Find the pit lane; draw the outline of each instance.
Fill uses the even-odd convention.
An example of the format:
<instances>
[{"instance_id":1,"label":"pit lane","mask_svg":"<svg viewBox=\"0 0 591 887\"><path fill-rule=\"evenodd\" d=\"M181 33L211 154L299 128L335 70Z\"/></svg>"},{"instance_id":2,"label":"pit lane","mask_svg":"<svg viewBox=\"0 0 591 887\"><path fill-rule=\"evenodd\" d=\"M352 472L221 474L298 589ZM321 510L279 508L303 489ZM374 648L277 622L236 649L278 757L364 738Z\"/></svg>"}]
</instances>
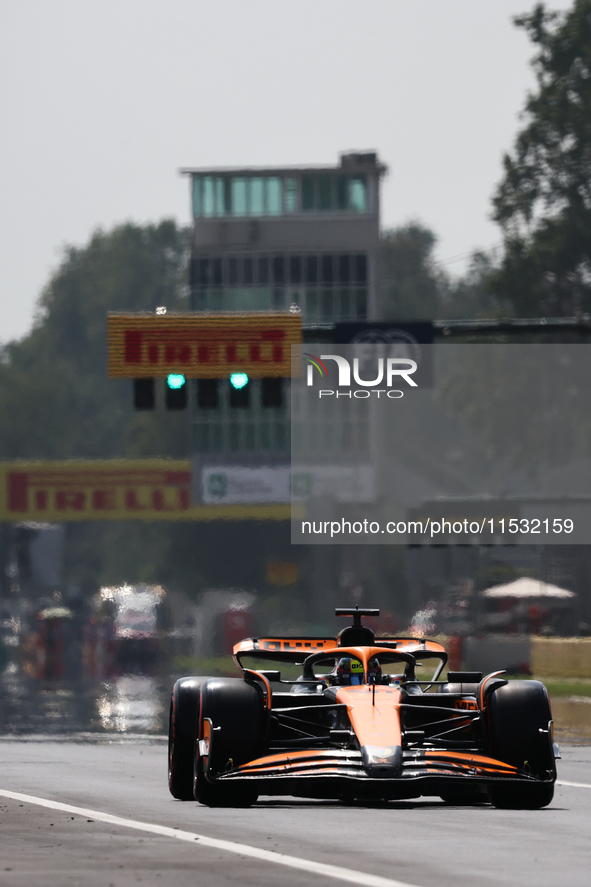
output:
<instances>
[{"instance_id":1,"label":"pit lane","mask_svg":"<svg viewBox=\"0 0 591 887\"><path fill-rule=\"evenodd\" d=\"M591 824L591 747L564 747L555 799L550 807L540 811L503 811L488 807L449 807L433 799L346 807L334 802L301 801L288 798L263 798L253 809L208 809L193 803L175 802L168 793L166 783L166 748L163 741L149 737L106 738L88 742L89 737L30 737L18 740L5 738L0 741L1 790L160 827L164 833L151 833L76 812L39 806L29 801L0 796L0 885L63 887L80 884L89 887L172 884L179 887L204 883L238 885L328 885L346 882L335 873L323 874L321 865L354 870L361 875L358 883L370 883L369 875L418 887L456 887L504 885L543 887L568 882L571 887L588 887L588 836ZM311 865L301 870L266 857L266 851L295 857ZM171 838L168 828L214 839L213 845ZM215 844L215 840L264 851L259 857Z\"/></svg>"}]
</instances>

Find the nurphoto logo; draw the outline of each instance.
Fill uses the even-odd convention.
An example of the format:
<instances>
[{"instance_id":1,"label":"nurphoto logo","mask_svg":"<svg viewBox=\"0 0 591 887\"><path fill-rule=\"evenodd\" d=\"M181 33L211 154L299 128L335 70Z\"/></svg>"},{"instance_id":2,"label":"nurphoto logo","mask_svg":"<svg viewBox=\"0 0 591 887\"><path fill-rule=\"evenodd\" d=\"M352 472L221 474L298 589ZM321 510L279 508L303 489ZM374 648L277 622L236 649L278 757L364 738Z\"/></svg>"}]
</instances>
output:
<instances>
[{"instance_id":1,"label":"nurphoto logo","mask_svg":"<svg viewBox=\"0 0 591 887\"><path fill-rule=\"evenodd\" d=\"M376 378L364 379L360 378L359 358L354 358L352 370L353 382L356 387L352 389L351 374L351 363L347 358L336 354L323 354L319 356L308 353L303 354L308 363L307 370L307 387L314 387L315 369L319 372L322 381L328 379L329 371L324 361L335 361L338 375L337 389L319 389L318 394L319 398L331 396L342 397L369 398L373 394L379 397L383 394L392 399L404 397L404 391L394 388L394 384L403 382L412 387L418 387L412 376L417 371L418 365L416 361L409 358L377 358ZM377 388L385 382L386 388Z\"/></svg>"}]
</instances>

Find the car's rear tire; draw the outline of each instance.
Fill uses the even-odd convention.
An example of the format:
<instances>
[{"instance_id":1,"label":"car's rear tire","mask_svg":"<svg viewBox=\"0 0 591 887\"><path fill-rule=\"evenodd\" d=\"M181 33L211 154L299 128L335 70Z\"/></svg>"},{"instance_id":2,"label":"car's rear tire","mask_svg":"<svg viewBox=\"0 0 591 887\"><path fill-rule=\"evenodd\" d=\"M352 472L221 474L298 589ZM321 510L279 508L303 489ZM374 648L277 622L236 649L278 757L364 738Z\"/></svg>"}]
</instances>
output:
<instances>
[{"instance_id":1,"label":"car's rear tire","mask_svg":"<svg viewBox=\"0 0 591 887\"><path fill-rule=\"evenodd\" d=\"M553 780L556 774L551 736L548 732L551 714L547 691L543 684L537 681L511 681L492 692L488 702L488 722L490 754L496 759L526 770L540 779ZM490 801L496 807L519 809L536 809L548 805L552 800L554 789L553 781L541 784L534 782L499 783L490 787Z\"/></svg>"},{"instance_id":2,"label":"car's rear tire","mask_svg":"<svg viewBox=\"0 0 591 887\"><path fill-rule=\"evenodd\" d=\"M174 685L171 697L169 720L168 759L168 778L169 790L175 799L185 801L194 800L193 791L193 766L197 736L201 686L210 678L207 677L186 677L178 680Z\"/></svg>"},{"instance_id":3,"label":"car's rear tire","mask_svg":"<svg viewBox=\"0 0 591 887\"><path fill-rule=\"evenodd\" d=\"M230 768L237 767L263 754L266 717L262 695L258 687L239 679L211 679L202 689L200 711L200 739L204 734L204 721L209 718L212 728L210 748L207 763L214 776ZM256 788L248 781L224 782L209 782L205 774L206 761L200 756L198 746L195 755L193 792L196 800L209 807L241 807L250 806L256 802L258 795Z\"/></svg>"}]
</instances>

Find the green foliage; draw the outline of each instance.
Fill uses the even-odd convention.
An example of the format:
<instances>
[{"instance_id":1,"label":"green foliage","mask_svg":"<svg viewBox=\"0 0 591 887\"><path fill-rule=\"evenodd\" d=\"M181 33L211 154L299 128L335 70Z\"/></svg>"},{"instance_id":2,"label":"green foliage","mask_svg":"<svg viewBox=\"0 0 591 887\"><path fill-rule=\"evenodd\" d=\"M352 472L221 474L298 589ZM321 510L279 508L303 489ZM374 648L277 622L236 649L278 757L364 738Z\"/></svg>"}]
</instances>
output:
<instances>
[{"instance_id":1,"label":"green foliage","mask_svg":"<svg viewBox=\"0 0 591 887\"><path fill-rule=\"evenodd\" d=\"M508 308L497 300L490 290L489 282L493 269L492 261L483 253L475 252L466 275L459 278L453 278L439 267L434 259L433 252L437 239L432 231L416 220L405 225L385 232L382 237L381 254L383 289L383 316L387 319L412 321L417 320L492 317L508 314Z\"/></svg>"},{"instance_id":2,"label":"green foliage","mask_svg":"<svg viewBox=\"0 0 591 887\"><path fill-rule=\"evenodd\" d=\"M441 294L437 317L439 319L495 319L513 316L513 308L504 297L499 299L491 287L491 283L496 267L490 256L483 252L476 251L472 254L467 271L463 276L453 279L447 278Z\"/></svg>"},{"instance_id":3,"label":"green foliage","mask_svg":"<svg viewBox=\"0 0 591 887\"><path fill-rule=\"evenodd\" d=\"M544 683L550 695L551 699L555 698L584 697L591 698L591 681L587 679L573 678L570 679L566 678L538 677L536 674L535 679L540 680Z\"/></svg>"},{"instance_id":4,"label":"green foliage","mask_svg":"<svg viewBox=\"0 0 591 887\"><path fill-rule=\"evenodd\" d=\"M526 31L538 50L533 62L538 88L528 96L524 113L525 127L519 132L513 151L504 157L504 176L493 199L494 218L503 228L505 239L505 256L492 281L493 290L509 300L519 315L565 316L591 309L591 0L575 0L571 10L562 14L549 12L542 3L537 4L532 13L516 18L515 24Z\"/></svg>"},{"instance_id":5,"label":"green foliage","mask_svg":"<svg viewBox=\"0 0 591 887\"><path fill-rule=\"evenodd\" d=\"M585 351L580 347L533 343L521 346L507 344L461 345L449 352L452 359L447 376L442 377L436 397L450 416L459 420L477 442L479 438L486 457L491 478L508 476L514 468L532 477L548 468L560 465L572 465L578 458L588 458L591 444L591 420L585 405L587 398L587 371Z\"/></svg>"},{"instance_id":6,"label":"green foliage","mask_svg":"<svg viewBox=\"0 0 591 887\"><path fill-rule=\"evenodd\" d=\"M436 316L439 302L442 279L434 264L432 253L436 240L434 233L417 222L412 222L404 226L385 232L382 238L382 275L384 290L384 317L409 320L430 319Z\"/></svg>"},{"instance_id":7,"label":"green foliage","mask_svg":"<svg viewBox=\"0 0 591 887\"><path fill-rule=\"evenodd\" d=\"M0 441L0 459L29 458L93 458L132 455L187 455L187 433L182 434L178 416L164 423L153 416L135 415L131 407L131 382L106 379L106 320L108 310L153 310L160 304L172 309L187 307L182 284L186 276L187 234L168 221L142 228L128 223L107 233L97 230L86 247L68 247L61 264L41 295L33 329L29 335L4 347L0 367Z\"/></svg>"},{"instance_id":8,"label":"green foliage","mask_svg":"<svg viewBox=\"0 0 591 887\"><path fill-rule=\"evenodd\" d=\"M143 226L125 224L108 232L96 231L86 246L66 248L63 260L41 295L32 332L21 340L7 344L2 351L0 369L0 459L51 459L161 456L188 457L188 421L186 413L164 413L162 409L149 413L134 413L131 382L107 379L107 311L152 311L161 304L172 310L185 310L189 233L169 221ZM196 526L178 523L131 521L69 524L67 530L66 561L66 583L80 586L84 592L93 593L99 584L116 584L124 581L161 583L195 593L203 582Z\"/></svg>"}]
</instances>

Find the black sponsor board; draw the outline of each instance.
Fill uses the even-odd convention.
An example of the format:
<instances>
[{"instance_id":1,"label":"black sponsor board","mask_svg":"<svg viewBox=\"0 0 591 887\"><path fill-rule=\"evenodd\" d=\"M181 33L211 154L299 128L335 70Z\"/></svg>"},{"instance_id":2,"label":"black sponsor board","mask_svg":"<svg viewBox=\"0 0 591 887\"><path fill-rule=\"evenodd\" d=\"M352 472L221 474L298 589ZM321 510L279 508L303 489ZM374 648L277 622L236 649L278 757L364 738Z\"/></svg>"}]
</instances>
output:
<instances>
[{"instance_id":1,"label":"black sponsor board","mask_svg":"<svg viewBox=\"0 0 591 887\"><path fill-rule=\"evenodd\" d=\"M416 361L418 368L416 373L413 377L419 387L428 388L433 386L433 371L432 348L423 346L432 345L434 340L434 327L431 321L403 322L391 321L345 322L334 324L334 344L383 345L386 356L393 357L408 358Z\"/></svg>"}]
</instances>

